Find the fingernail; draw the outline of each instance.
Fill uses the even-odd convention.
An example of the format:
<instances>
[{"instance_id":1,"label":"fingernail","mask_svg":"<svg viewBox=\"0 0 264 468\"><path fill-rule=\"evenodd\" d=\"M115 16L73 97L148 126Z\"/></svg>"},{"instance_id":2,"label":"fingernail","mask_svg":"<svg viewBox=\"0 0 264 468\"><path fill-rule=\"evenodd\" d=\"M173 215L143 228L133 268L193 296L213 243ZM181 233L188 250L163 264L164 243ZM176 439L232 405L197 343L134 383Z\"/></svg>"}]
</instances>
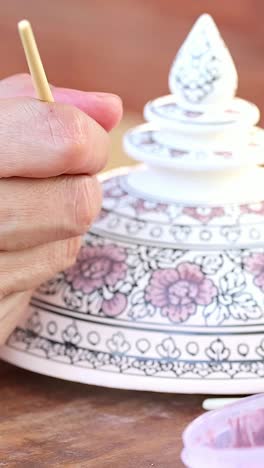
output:
<instances>
[{"instance_id":1,"label":"fingernail","mask_svg":"<svg viewBox=\"0 0 264 468\"><path fill-rule=\"evenodd\" d=\"M93 94L100 100L108 100L115 101L122 105L122 100L118 95L110 93L102 92L103 93L97 92Z\"/></svg>"}]
</instances>

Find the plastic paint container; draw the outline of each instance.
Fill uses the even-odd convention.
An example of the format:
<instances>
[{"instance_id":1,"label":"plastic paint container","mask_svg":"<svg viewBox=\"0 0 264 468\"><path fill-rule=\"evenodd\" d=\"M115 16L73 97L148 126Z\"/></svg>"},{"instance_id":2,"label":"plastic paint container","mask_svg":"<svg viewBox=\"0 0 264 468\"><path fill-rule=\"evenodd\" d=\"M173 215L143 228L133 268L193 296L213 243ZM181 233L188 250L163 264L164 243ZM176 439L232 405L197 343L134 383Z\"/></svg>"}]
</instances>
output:
<instances>
[{"instance_id":1,"label":"plastic paint container","mask_svg":"<svg viewBox=\"0 0 264 468\"><path fill-rule=\"evenodd\" d=\"M223 408L208 412L195 419L186 429L183 434L183 438L184 448L181 455L182 460L187 467L192 468L264 468L264 394L244 398L237 402L226 406Z\"/></svg>"}]
</instances>

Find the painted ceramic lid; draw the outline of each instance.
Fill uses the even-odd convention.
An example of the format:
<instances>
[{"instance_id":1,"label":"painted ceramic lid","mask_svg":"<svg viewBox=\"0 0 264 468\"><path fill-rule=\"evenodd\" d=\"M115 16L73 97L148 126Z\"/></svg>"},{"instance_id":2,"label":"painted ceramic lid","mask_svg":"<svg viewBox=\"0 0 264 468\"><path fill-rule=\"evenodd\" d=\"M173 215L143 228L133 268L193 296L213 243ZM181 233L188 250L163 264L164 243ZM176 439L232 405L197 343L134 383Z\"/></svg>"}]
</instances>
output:
<instances>
[{"instance_id":1,"label":"painted ceramic lid","mask_svg":"<svg viewBox=\"0 0 264 468\"><path fill-rule=\"evenodd\" d=\"M179 103L184 107L189 107L198 110L202 106L214 105L218 102L225 106L235 95L238 83L237 72L232 58L211 16L204 14L198 18L177 54L170 71L169 78L169 86L171 91L178 99Z\"/></svg>"},{"instance_id":2,"label":"painted ceramic lid","mask_svg":"<svg viewBox=\"0 0 264 468\"><path fill-rule=\"evenodd\" d=\"M255 105L235 96L237 85L237 73L232 58L211 17L203 14L197 21L175 58L169 74L170 95L156 99L145 106L144 115L149 122L128 131L124 138L124 147L128 154L146 164L126 174L107 180L104 185L104 198L102 215L93 228L96 233L115 239L127 239L133 237L134 241L166 246L220 248L238 246L261 245L264 233L264 174L259 165L264 162L264 131L255 125L259 118L259 110Z\"/></svg>"},{"instance_id":3,"label":"painted ceramic lid","mask_svg":"<svg viewBox=\"0 0 264 468\"><path fill-rule=\"evenodd\" d=\"M186 204L178 201L159 200L136 190L132 184L134 183L133 171L129 170L125 173L106 179L103 185L104 197L101 215L92 228L93 233L115 241L126 241L159 246L169 248L192 248L196 247L209 249L220 248L234 248L246 246L262 246L264 235L264 201L238 204L234 203L220 204L196 204L194 198L193 203ZM142 183L145 176L145 170L141 169ZM139 169L135 169L135 175L139 175Z\"/></svg>"},{"instance_id":4,"label":"painted ceramic lid","mask_svg":"<svg viewBox=\"0 0 264 468\"><path fill-rule=\"evenodd\" d=\"M154 100L146 104L144 111L144 115L149 124L136 127L127 134L124 142L126 151L133 157L139 160L155 166L196 171L208 171L225 170L247 166L251 167L264 161L264 135L263 130L255 126L259 119L259 110L255 105L235 96L237 85L237 72L231 56L212 18L208 15L202 15L196 22L187 38L176 56L169 73L169 83L171 94Z\"/></svg>"}]
</instances>

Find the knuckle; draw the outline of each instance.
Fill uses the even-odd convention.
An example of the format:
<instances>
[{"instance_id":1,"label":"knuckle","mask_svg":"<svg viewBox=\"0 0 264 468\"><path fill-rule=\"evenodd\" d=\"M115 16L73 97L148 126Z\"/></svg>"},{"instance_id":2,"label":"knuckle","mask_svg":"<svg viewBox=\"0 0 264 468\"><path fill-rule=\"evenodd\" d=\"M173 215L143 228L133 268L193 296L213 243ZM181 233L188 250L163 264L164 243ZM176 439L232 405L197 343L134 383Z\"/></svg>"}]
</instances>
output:
<instances>
[{"instance_id":1,"label":"knuckle","mask_svg":"<svg viewBox=\"0 0 264 468\"><path fill-rule=\"evenodd\" d=\"M5 284L5 282L1 282L0 289L0 301L10 294L12 291L11 285Z\"/></svg>"},{"instance_id":2,"label":"knuckle","mask_svg":"<svg viewBox=\"0 0 264 468\"><path fill-rule=\"evenodd\" d=\"M30 76L28 73L18 73L7 77L0 80L0 87L4 87L5 90L7 86L11 88L10 90L14 95L14 91L13 87L15 87L15 91L16 90L20 88L22 89L26 86L24 85L28 85L32 84Z\"/></svg>"},{"instance_id":3,"label":"knuckle","mask_svg":"<svg viewBox=\"0 0 264 468\"><path fill-rule=\"evenodd\" d=\"M9 295L16 287L16 279L13 271L11 271L11 275L9 269L9 264L8 260L9 258L8 254L2 252L0 258L0 300Z\"/></svg>"},{"instance_id":4,"label":"knuckle","mask_svg":"<svg viewBox=\"0 0 264 468\"><path fill-rule=\"evenodd\" d=\"M15 277L15 275L13 275L13 277L6 272L1 271L1 275L0 292L0 301L7 296L13 292L17 289L17 281Z\"/></svg>"},{"instance_id":5,"label":"knuckle","mask_svg":"<svg viewBox=\"0 0 264 468\"><path fill-rule=\"evenodd\" d=\"M87 141L88 143L87 135L88 127L86 120L88 120L86 116L77 109L71 108L70 107L57 105L58 106L52 106L47 109L46 129L48 136L49 143L55 148L57 158L61 158L65 167L65 171L72 166L73 163L78 166L82 164L83 159L87 150Z\"/></svg>"},{"instance_id":6,"label":"knuckle","mask_svg":"<svg viewBox=\"0 0 264 468\"><path fill-rule=\"evenodd\" d=\"M54 247L50 253L51 275L63 270L71 266L76 260L81 244L81 237L75 237L64 241L56 242L53 247Z\"/></svg>"},{"instance_id":7,"label":"knuckle","mask_svg":"<svg viewBox=\"0 0 264 468\"><path fill-rule=\"evenodd\" d=\"M83 176L69 177L70 189L67 190L68 196L68 203L71 207L73 221L69 224L72 226L72 234L79 235L84 234L97 216L100 210L102 197L101 186L97 179L95 177Z\"/></svg>"},{"instance_id":8,"label":"knuckle","mask_svg":"<svg viewBox=\"0 0 264 468\"><path fill-rule=\"evenodd\" d=\"M62 161L65 173L71 170L87 172L87 167L90 174L96 173L103 168L108 157L109 141L107 133L93 120L88 116L79 110L68 106L57 105L53 107L48 108L47 127L49 141L55 148L57 158Z\"/></svg>"},{"instance_id":9,"label":"knuckle","mask_svg":"<svg viewBox=\"0 0 264 468\"><path fill-rule=\"evenodd\" d=\"M66 242L65 248L66 252L65 260L66 264L65 263L65 268L70 266L75 262L79 252L81 244L81 239L80 237L76 237L74 238L68 239Z\"/></svg>"}]
</instances>

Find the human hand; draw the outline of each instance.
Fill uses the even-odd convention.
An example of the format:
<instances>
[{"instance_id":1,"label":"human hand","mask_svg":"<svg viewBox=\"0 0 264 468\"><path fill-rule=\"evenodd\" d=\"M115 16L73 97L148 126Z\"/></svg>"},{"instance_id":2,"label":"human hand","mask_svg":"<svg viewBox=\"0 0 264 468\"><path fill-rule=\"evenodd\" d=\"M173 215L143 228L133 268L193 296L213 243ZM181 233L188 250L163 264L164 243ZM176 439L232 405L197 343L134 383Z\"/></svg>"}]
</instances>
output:
<instances>
[{"instance_id":1,"label":"human hand","mask_svg":"<svg viewBox=\"0 0 264 468\"><path fill-rule=\"evenodd\" d=\"M109 144L107 132L113 128L121 118L122 108L120 99L113 95L98 93L88 93L58 88L51 88L56 102L49 104L27 96L35 96L29 75L17 75L0 81L0 340L5 331L1 317L7 318L10 308L25 306L30 296L30 291L59 271L68 267L75 261L80 245L80 239L99 213L101 202L101 190L95 175L104 167L107 159Z\"/></svg>"}]
</instances>

